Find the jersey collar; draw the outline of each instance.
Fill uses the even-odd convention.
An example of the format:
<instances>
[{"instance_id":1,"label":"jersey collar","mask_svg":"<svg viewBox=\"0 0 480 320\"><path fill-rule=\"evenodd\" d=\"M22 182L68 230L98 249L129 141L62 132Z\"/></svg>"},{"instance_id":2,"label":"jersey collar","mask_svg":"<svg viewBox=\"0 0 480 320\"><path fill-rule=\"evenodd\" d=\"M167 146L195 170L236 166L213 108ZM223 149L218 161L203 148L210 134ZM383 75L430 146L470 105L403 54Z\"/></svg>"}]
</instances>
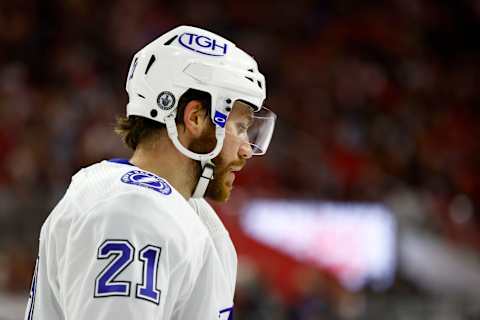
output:
<instances>
[{"instance_id":1,"label":"jersey collar","mask_svg":"<svg viewBox=\"0 0 480 320\"><path fill-rule=\"evenodd\" d=\"M133 164L128 161L128 159L118 158L112 158L114 159L110 159L107 161L115 163L128 165L133 166L134 166Z\"/></svg>"}]
</instances>

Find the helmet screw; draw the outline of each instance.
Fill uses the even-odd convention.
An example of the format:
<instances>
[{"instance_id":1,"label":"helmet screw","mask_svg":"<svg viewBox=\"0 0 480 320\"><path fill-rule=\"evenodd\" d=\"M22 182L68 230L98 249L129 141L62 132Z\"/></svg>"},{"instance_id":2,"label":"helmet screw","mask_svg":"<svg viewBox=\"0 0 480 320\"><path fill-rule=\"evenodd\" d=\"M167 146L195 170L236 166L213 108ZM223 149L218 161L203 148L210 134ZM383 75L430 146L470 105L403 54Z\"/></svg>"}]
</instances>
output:
<instances>
[{"instance_id":1,"label":"helmet screw","mask_svg":"<svg viewBox=\"0 0 480 320\"><path fill-rule=\"evenodd\" d=\"M154 109L152 109L150 113L151 117L156 117L158 115L158 111Z\"/></svg>"},{"instance_id":2,"label":"helmet screw","mask_svg":"<svg viewBox=\"0 0 480 320\"><path fill-rule=\"evenodd\" d=\"M227 106L225 109L227 112L230 112L232 108Z\"/></svg>"},{"instance_id":3,"label":"helmet screw","mask_svg":"<svg viewBox=\"0 0 480 320\"><path fill-rule=\"evenodd\" d=\"M230 99L226 99L226 103L229 104L233 101Z\"/></svg>"}]
</instances>

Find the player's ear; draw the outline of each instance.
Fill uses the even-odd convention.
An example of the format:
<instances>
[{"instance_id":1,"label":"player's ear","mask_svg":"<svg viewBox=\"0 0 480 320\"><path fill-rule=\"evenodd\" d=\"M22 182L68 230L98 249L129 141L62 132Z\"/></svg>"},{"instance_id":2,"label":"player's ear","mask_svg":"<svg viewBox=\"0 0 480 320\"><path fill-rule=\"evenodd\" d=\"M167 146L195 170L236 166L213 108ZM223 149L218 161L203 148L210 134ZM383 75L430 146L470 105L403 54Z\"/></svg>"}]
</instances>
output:
<instances>
[{"instance_id":1,"label":"player's ear","mask_svg":"<svg viewBox=\"0 0 480 320\"><path fill-rule=\"evenodd\" d=\"M183 119L184 125L185 130L190 132L194 137L199 137L207 124L209 119L207 115L207 111L198 100L190 100L186 105L184 111Z\"/></svg>"}]
</instances>

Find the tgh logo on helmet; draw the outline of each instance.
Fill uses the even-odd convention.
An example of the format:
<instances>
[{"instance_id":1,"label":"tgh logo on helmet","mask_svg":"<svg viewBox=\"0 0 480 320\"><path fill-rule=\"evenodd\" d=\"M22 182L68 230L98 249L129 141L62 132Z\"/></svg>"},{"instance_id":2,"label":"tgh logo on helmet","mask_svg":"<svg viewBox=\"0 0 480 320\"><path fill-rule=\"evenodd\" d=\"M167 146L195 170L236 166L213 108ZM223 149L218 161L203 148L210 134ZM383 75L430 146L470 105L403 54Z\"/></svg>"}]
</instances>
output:
<instances>
[{"instance_id":1,"label":"tgh logo on helmet","mask_svg":"<svg viewBox=\"0 0 480 320\"><path fill-rule=\"evenodd\" d=\"M167 91L164 91L160 93L157 98L157 104L160 109L165 110L170 110L175 104L175 97L171 92Z\"/></svg>"},{"instance_id":2,"label":"tgh logo on helmet","mask_svg":"<svg viewBox=\"0 0 480 320\"><path fill-rule=\"evenodd\" d=\"M217 40L213 38L210 38L204 35L199 35L192 33L184 33L180 35L178 40L181 45L186 48L193 51L203 54L211 56L222 56L226 55L228 46L227 43L221 43Z\"/></svg>"}]
</instances>

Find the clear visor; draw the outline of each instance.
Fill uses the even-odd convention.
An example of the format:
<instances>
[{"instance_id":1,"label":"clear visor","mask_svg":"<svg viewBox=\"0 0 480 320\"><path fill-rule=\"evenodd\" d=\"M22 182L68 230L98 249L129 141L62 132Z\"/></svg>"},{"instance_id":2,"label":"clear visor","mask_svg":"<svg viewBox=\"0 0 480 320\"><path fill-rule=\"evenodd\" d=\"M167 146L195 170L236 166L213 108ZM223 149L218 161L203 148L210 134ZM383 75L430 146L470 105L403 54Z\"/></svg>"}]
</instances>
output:
<instances>
[{"instance_id":1,"label":"clear visor","mask_svg":"<svg viewBox=\"0 0 480 320\"><path fill-rule=\"evenodd\" d=\"M266 153L272 137L276 120L276 114L267 108L263 107L257 112L252 112L250 107L243 104L248 111L248 116L236 117L236 119L242 119L238 121L230 118L231 122L227 127L226 133L232 135L245 142L249 143L252 151L252 155L262 155Z\"/></svg>"},{"instance_id":2,"label":"clear visor","mask_svg":"<svg viewBox=\"0 0 480 320\"><path fill-rule=\"evenodd\" d=\"M273 133L277 116L276 114L267 108L263 107L258 111L253 114L253 120L250 126L247 131L248 139L252 149L253 155L261 155L265 154L269 146Z\"/></svg>"}]
</instances>

